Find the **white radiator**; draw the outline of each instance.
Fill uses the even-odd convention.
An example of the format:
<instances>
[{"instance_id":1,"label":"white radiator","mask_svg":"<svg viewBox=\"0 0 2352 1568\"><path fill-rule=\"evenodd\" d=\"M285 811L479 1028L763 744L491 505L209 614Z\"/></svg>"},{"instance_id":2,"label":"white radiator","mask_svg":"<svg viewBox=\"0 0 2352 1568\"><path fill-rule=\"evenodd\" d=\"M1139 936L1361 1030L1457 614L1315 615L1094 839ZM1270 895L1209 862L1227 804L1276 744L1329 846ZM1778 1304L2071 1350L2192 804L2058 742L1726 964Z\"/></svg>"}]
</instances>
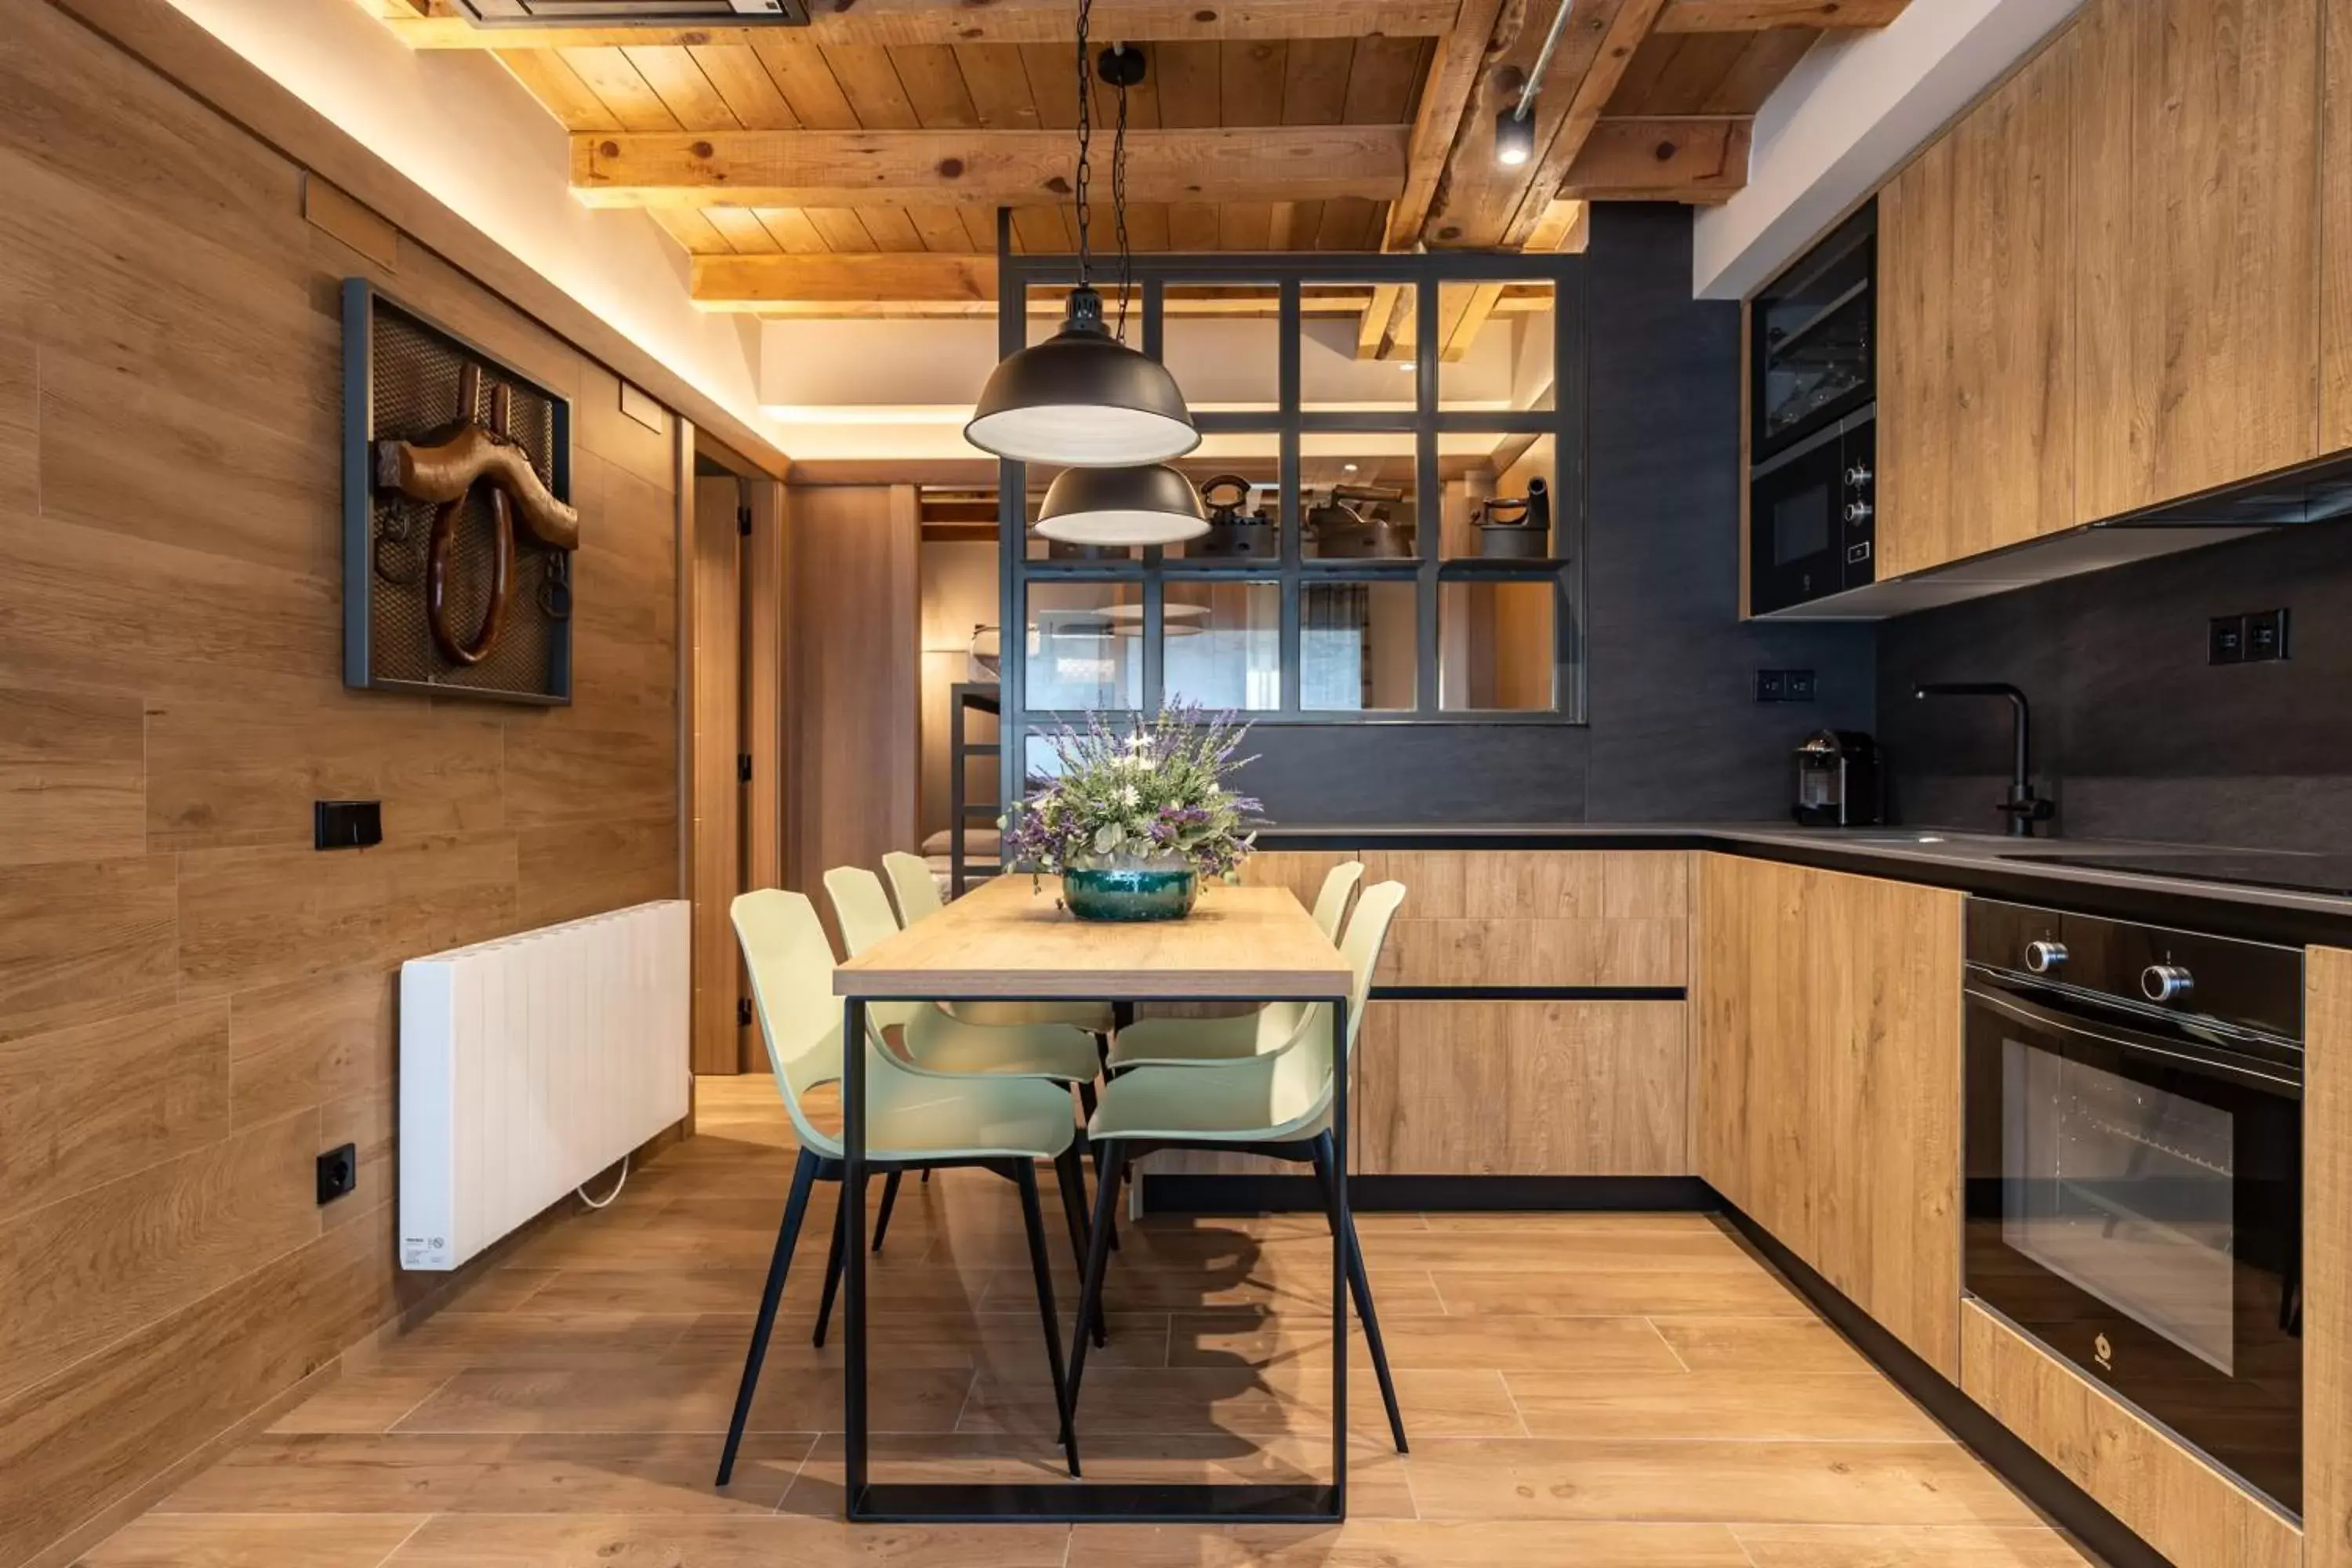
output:
<instances>
[{"instance_id":1,"label":"white radiator","mask_svg":"<svg viewBox=\"0 0 2352 1568\"><path fill-rule=\"evenodd\" d=\"M689 1088L690 905L682 900L651 902L407 962L401 977L398 1151L401 1264L410 1270L454 1269L688 1113Z\"/></svg>"}]
</instances>

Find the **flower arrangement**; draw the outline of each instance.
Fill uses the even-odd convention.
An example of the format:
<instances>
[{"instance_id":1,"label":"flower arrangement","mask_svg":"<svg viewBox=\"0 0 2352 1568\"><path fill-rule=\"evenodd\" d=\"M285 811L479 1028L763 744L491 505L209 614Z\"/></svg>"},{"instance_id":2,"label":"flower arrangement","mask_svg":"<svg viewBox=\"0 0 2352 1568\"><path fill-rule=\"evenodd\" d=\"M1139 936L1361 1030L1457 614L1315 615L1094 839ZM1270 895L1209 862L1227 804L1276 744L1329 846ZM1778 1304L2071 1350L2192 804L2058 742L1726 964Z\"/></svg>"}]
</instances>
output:
<instances>
[{"instance_id":1,"label":"flower arrangement","mask_svg":"<svg viewBox=\"0 0 2352 1568\"><path fill-rule=\"evenodd\" d=\"M1255 758L1234 758L1248 727L1235 725L1230 713L1208 717L1197 705L1166 709L1123 734L1098 715L1090 715L1083 731L1066 729L1050 738L1056 762L1052 777L1034 777L1025 801L1000 820L1007 865L1049 874L1116 866L1188 867L1204 876L1229 876L1253 849L1257 829L1265 826L1259 800L1230 791L1224 781Z\"/></svg>"}]
</instances>

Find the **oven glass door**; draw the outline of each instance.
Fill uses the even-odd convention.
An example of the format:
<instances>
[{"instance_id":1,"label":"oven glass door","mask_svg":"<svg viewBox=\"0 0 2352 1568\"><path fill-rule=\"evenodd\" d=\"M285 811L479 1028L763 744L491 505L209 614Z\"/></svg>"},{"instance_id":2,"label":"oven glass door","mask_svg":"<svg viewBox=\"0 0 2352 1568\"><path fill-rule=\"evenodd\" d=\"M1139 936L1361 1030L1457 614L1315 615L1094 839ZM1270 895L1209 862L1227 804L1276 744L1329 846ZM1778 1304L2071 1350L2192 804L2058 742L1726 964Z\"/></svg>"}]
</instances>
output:
<instances>
[{"instance_id":1,"label":"oven glass door","mask_svg":"<svg viewBox=\"0 0 2352 1568\"><path fill-rule=\"evenodd\" d=\"M2103 1382L2290 1510L2299 1510L2301 1458L2300 1089L2293 1072L2205 1040L2158 1034L1971 974L1968 999L1966 1264L1969 1289L2095 1379Z\"/></svg>"},{"instance_id":2,"label":"oven glass door","mask_svg":"<svg viewBox=\"0 0 2352 1568\"><path fill-rule=\"evenodd\" d=\"M1844 584L1845 500L1839 441L1833 436L1756 478L1751 497L1750 527L1751 611L1761 615L1839 591Z\"/></svg>"}]
</instances>

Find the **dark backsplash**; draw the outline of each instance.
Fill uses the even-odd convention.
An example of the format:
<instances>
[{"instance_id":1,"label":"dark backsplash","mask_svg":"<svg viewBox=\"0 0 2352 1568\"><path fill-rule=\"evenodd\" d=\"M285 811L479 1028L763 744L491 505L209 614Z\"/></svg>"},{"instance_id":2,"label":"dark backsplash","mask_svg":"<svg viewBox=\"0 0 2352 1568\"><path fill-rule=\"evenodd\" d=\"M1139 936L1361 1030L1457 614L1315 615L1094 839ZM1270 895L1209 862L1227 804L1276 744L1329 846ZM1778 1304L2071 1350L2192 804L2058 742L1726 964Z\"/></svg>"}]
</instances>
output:
<instances>
[{"instance_id":1,"label":"dark backsplash","mask_svg":"<svg viewBox=\"0 0 2352 1568\"><path fill-rule=\"evenodd\" d=\"M1888 752L1897 821L1997 832L2010 761L2008 705L1985 700L1911 700L1919 680L2007 680L2023 689L2033 704L2035 767L2042 789L2058 802L2057 831L2067 837L2342 851L2352 840L2352 524L2310 524L1885 622L1878 630L1879 737ZM2291 658L2282 663L2211 667L2205 661L2210 617L2284 606L2292 612Z\"/></svg>"},{"instance_id":2,"label":"dark backsplash","mask_svg":"<svg viewBox=\"0 0 2352 1568\"><path fill-rule=\"evenodd\" d=\"M1250 744L1262 757L1248 777L1277 822L1333 824L1731 820L1780 817L1789 808L1792 746L1814 728L1867 728L1874 703L1872 630L1857 626L1739 623L1739 307L1691 299L1690 211L1678 206L1602 204L1593 207L1588 260L1591 347L1586 658L1590 726L1319 726L1255 731ZM1759 706L1752 700L1757 668L1814 668L1820 687L1814 704Z\"/></svg>"}]
</instances>

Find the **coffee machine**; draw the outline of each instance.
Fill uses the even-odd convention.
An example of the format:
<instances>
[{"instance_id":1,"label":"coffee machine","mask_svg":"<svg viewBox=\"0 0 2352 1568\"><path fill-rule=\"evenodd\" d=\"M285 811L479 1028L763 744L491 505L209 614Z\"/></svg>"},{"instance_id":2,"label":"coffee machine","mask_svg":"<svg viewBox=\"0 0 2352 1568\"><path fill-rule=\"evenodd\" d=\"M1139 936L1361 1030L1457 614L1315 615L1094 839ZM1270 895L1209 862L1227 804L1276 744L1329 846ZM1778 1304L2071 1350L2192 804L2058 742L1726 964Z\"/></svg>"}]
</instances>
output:
<instances>
[{"instance_id":1,"label":"coffee machine","mask_svg":"<svg viewBox=\"0 0 2352 1568\"><path fill-rule=\"evenodd\" d=\"M1823 730L1806 738L1795 751L1795 795L1790 815L1801 826L1843 827L1875 826L1882 822L1883 798L1880 751L1873 736L1863 732Z\"/></svg>"}]
</instances>

